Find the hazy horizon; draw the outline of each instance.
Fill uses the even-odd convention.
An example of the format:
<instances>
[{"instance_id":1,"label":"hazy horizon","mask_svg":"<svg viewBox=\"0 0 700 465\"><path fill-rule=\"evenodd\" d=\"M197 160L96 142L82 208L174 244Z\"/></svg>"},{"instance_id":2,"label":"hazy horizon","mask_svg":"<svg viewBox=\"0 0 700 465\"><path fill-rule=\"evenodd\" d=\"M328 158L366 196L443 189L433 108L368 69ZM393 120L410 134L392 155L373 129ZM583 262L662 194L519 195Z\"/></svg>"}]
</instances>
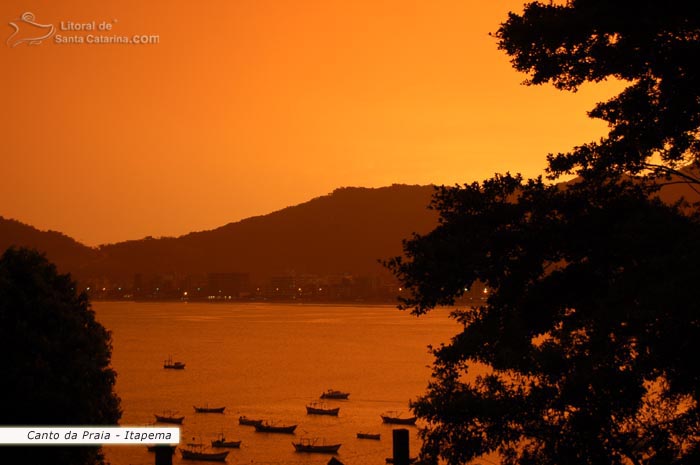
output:
<instances>
[{"instance_id":1,"label":"hazy horizon","mask_svg":"<svg viewBox=\"0 0 700 465\"><path fill-rule=\"evenodd\" d=\"M43 0L24 2L13 0L0 4L4 43L0 48L0 59L7 70L1 92L7 110L2 127L6 176L0 187L1 214L41 228L60 231L86 244L92 245L148 236L176 236L284 208L327 193L342 185L377 187L392 184L449 184L473 182L507 170L534 177L543 171L546 153L566 150L605 134L605 123L589 119L585 112L620 89L620 82L585 85L576 93L560 92L550 87L526 87L490 33L495 32L510 10L520 11L523 2L412 4L396 1L347 3L310 0L295 3L209 2L206 8L184 1L169 2L166 10L160 3L75 1L69 5ZM154 37L154 44L65 43L88 37ZM34 44L21 41L30 26L53 29L53 36ZM109 30L72 30L80 23ZM23 25L17 37L10 23Z\"/></svg>"}]
</instances>

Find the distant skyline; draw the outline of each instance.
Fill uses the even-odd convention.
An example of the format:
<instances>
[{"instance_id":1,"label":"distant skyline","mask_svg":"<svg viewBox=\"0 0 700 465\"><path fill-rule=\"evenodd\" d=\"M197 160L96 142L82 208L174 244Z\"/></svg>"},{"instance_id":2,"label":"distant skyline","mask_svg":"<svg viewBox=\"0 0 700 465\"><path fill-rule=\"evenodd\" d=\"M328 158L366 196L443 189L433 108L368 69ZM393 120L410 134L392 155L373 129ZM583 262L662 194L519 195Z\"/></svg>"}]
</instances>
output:
<instances>
[{"instance_id":1,"label":"distant skyline","mask_svg":"<svg viewBox=\"0 0 700 465\"><path fill-rule=\"evenodd\" d=\"M586 112L621 89L621 83L586 85L576 94L520 85L526 76L515 72L489 32L495 32L510 10L521 12L523 1L471 2L448 0L438 2L299 0L295 2L255 0L195 2L187 1L89 1L11 0L0 3L0 62L2 66L2 155L0 191L0 214L45 229L59 230L88 245L154 236L177 236L295 205L343 186L379 187L394 184L449 184L473 182L507 170L533 177L542 173L547 153L566 150L605 135L605 124L588 119ZM68 43L130 39L151 44Z\"/></svg>"}]
</instances>

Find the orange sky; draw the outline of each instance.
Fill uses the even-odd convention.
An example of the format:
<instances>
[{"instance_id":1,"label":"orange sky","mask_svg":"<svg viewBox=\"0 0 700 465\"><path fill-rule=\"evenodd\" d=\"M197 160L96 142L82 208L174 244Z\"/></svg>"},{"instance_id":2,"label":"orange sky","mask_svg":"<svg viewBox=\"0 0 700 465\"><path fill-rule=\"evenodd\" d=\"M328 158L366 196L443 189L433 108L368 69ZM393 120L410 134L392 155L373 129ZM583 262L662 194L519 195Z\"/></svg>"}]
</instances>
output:
<instances>
[{"instance_id":1,"label":"orange sky","mask_svg":"<svg viewBox=\"0 0 700 465\"><path fill-rule=\"evenodd\" d=\"M179 234L210 228L308 200L342 186L376 187L392 184L464 183L509 170L531 176L541 173L547 152L564 150L604 135L606 126L585 117L594 102L613 96L620 84L589 85L572 95L546 87L526 87L488 33L496 30L510 9L520 11L523 1L289 0L147 1L137 0L23 1L5 0L0 5L0 62L2 66L2 155L0 167L0 214L45 229L59 230L89 245L144 237ZM56 26L54 36L36 45L4 43L25 11L34 13L36 23ZM159 44L57 44L55 36L124 35L158 34ZM60 30L60 21L111 23L111 32Z\"/></svg>"}]
</instances>

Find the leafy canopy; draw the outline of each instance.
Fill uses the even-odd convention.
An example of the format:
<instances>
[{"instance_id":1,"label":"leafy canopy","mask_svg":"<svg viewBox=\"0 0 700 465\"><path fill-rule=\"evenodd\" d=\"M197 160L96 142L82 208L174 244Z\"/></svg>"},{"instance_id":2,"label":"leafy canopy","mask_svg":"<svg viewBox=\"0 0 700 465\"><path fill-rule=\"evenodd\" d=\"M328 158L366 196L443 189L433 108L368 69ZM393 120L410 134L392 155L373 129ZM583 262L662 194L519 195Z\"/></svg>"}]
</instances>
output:
<instances>
[{"instance_id":1,"label":"leafy canopy","mask_svg":"<svg viewBox=\"0 0 700 465\"><path fill-rule=\"evenodd\" d=\"M412 405L416 413L430 423L424 434L423 454L428 458L442 458L456 465L492 452L499 453L506 464L563 464L688 463L691 458L697 461L700 421L697 403L700 375L694 360L700 348L700 319L695 288L698 251L687 247L700 239L698 220L680 215L675 208L648 199L645 190L630 184L573 185L565 189L507 175L461 188L439 188L432 206L441 212L441 224L432 232L405 242L406 259L395 257L389 265L412 294L403 299L402 307L421 314L439 305L458 304L452 315L465 325L462 332L435 352L434 376L427 393ZM491 290L486 304L472 308L459 301L465 289L484 284Z\"/></svg>"},{"instance_id":2,"label":"leafy canopy","mask_svg":"<svg viewBox=\"0 0 700 465\"><path fill-rule=\"evenodd\" d=\"M606 121L610 127L609 136L598 142L585 144L570 152L549 156L550 172L554 175L575 172L586 176L603 170L638 173L648 168L672 167L697 162L700 151L700 18L696 1L691 0L649 1L572 0L563 4L533 2L526 5L523 14L511 13L496 33L500 47L511 57L514 68L529 75L528 84L550 83L560 89L575 90L585 82L597 82L611 77L627 81L631 84L619 95L606 102L600 103L588 114Z\"/></svg>"},{"instance_id":3,"label":"leafy canopy","mask_svg":"<svg viewBox=\"0 0 700 465\"><path fill-rule=\"evenodd\" d=\"M588 0L556 4L528 3L521 14L511 13L496 34L501 48L511 56L514 68L529 74L528 84L549 83L566 90L611 77L629 81L629 87L618 96L593 108L589 116L604 119L611 127L607 137L549 157L548 173L554 178L567 172L581 175L577 181L557 186L506 174L466 186L438 188L431 206L441 214L437 229L404 242L404 255L387 263L408 292L399 306L420 315L440 305L456 305L452 315L463 324L463 331L435 351L433 379L426 393L411 405L424 420L422 457L427 460L459 464L494 453L506 464L626 464L641 465L697 463L700 459L700 371L694 362L700 347L700 315L695 287L698 277L700 222L698 212L667 205L649 195L656 187L648 178L671 173L690 183L700 182L682 165L698 162L700 110L700 15L693 1L606 2ZM464 299L466 290L480 285L489 288L488 300L474 307Z\"/></svg>"},{"instance_id":4,"label":"leafy canopy","mask_svg":"<svg viewBox=\"0 0 700 465\"><path fill-rule=\"evenodd\" d=\"M36 251L10 248L0 258L0 354L4 355L0 368L0 423L6 425L115 425L120 417L120 401L113 390L117 374L110 368L111 352L111 338L109 332L97 321L85 294L76 294L76 284L66 275L58 274L55 267ZM76 465L102 463L102 458L98 449L87 447L9 447L2 450L2 462L29 464Z\"/></svg>"}]
</instances>

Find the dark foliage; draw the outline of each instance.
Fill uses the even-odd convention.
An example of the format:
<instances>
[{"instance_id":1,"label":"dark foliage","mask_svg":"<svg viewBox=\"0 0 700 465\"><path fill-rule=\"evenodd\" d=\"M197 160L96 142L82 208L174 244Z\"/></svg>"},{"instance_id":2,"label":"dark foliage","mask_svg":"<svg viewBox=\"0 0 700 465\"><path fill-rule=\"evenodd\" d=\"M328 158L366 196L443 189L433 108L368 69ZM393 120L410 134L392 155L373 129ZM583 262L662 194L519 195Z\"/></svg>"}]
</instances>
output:
<instances>
[{"instance_id":1,"label":"dark foliage","mask_svg":"<svg viewBox=\"0 0 700 465\"><path fill-rule=\"evenodd\" d=\"M35 250L10 248L0 258L0 354L4 355L0 368L0 423L6 425L115 425L120 417L119 399L113 391L116 374L110 367L111 341L109 332L97 322L86 296L76 292L74 283L68 275L59 275L54 266ZM73 465L102 463L98 448L80 447L8 447L1 450L2 463Z\"/></svg>"},{"instance_id":2,"label":"dark foliage","mask_svg":"<svg viewBox=\"0 0 700 465\"><path fill-rule=\"evenodd\" d=\"M622 464L693 463L699 459L700 422L698 406L700 373L695 360L700 348L700 311L695 287L698 276L700 225L696 219L678 214L677 209L649 199L645 190L632 183L579 183L564 188L502 175L478 185L438 189L432 206L441 212L441 226L427 235L415 237L404 245L408 259L394 258L389 265L411 293L401 304L419 314L436 306L453 304L467 288L481 282L491 291L485 304L476 308L460 308L452 315L464 324L464 331L447 344L435 350L434 376L427 393L412 405L416 413L430 423L424 434L423 456L458 464L496 451L506 464Z\"/></svg>"},{"instance_id":3,"label":"dark foliage","mask_svg":"<svg viewBox=\"0 0 700 465\"><path fill-rule=\"evenodd\" d=\"M573 0L562 4L532 2L526 5L523 14L510 13L508 19L497 32L500 48L510 55L515 69L529 74L528 84L551 83L560 89L575 90L584 82L597 82L611 77L628 81L630 86L610 101L598 104L590 113L591 117L604 119L611 127L608 137L597 143L585 144L570 152L550 156L550 172L555 175L574 171L585 176L616 170L621 172L638 173L649 168L665 173L679 164L697 163L700 152L700 53L700 11L693 0L667 1L635 1Z\"/></svg>"},{"instance_id":4,"label":"dark foliage","mask_svg":"<svg viewBox=\"0 0 700 465\"><path fill-rule=\"evenodd\" d=\"M700 306L695 288L699 273L700 218L695 208L670 206L649 195L666 181L658 177L673 175L672 183L700 184L693 172L680 167L699 163L700 139L700 11L692 1L600 1L574 0L561 4L526 3L523 14L511 13L496 35L517 70L529 73L528 84L550 83L561 89L574 91L585 82L596 82L612 77L630 82L619 96L597 105L589 114L610 124L608 137L547 158L551 177L573 172L581 176L576 182L555 186L507 175L461 187L438 188L431 206L440 213L440 225L428 235L417 235L404 243L404 255L387 263L409 293L400 306L420 315L439 305L456 305L453 315L465 328L447 344L435 349L434 375L427 393L411 405L425 421L423 459L459 464L493 453L507 465L602 464L687 464L700 462L700 370L694 360L700 349ZM475 284L489 289L488 299L478 307L465 306L460 297Z\"/></svg>"}]
</instances>

